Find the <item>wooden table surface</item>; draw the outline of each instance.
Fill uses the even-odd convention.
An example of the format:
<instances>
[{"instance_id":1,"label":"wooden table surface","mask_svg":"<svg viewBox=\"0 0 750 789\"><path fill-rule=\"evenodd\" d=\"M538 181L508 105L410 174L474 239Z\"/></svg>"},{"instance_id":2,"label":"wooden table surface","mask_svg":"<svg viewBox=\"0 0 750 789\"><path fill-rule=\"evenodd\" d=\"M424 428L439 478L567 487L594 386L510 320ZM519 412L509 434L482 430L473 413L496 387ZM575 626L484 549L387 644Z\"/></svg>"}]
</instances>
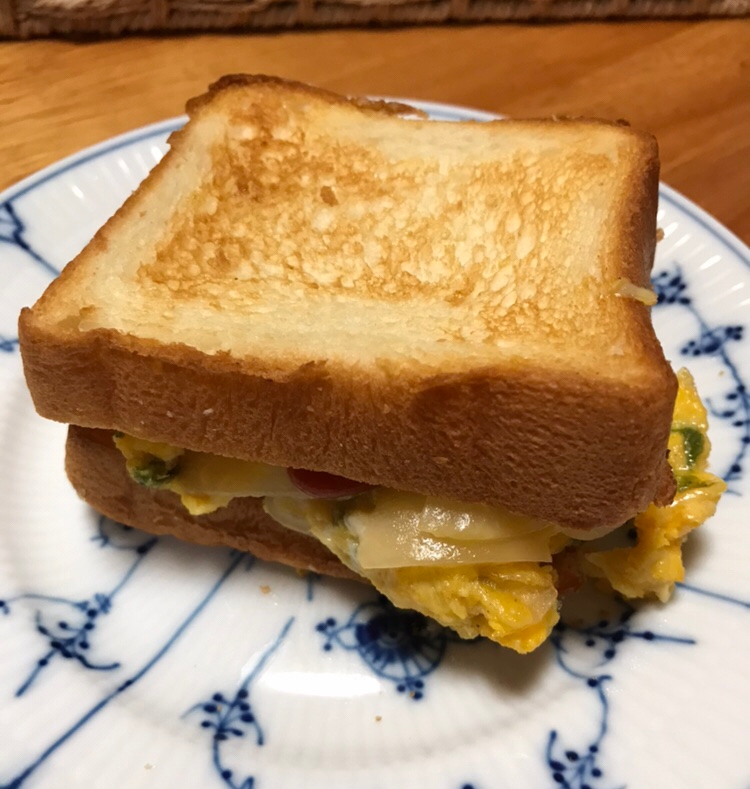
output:
<instances>
[{"instance_id":1,"label":"wooden table surface","mask_svg":"<svg viewBox=\"0 0 750 789\"><path fill-rule=\"evenodd\" d=\"M399 95L468 105L518 116L565 114L623 118L656 134L661 144L662 178L707 209L745 241L750 241L750 22L744 19L694 22L648 22L412 28L408 29L153 37L79 43L59 41L4 42L0 46L0 187L6 186L61 157L120 132L180 113L186 99L203 91L207 84L226 72L263 72L307 81L342 92Z\"/></svg>"}]
</instances>

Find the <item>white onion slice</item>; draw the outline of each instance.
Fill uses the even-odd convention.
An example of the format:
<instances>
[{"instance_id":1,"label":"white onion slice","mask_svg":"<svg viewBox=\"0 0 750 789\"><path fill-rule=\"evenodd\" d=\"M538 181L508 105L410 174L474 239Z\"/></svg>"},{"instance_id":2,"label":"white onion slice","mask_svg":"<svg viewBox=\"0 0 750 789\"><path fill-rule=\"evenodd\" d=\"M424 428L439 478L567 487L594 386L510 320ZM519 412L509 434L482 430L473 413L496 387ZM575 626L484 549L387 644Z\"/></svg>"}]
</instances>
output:
<instances>
[{"instance_id":1,"label":"white onion slice","mask_svg":"<svg viewBox=\"0 0 750 789\"><path fill-rule=\"evenodd\" d=\"M483 518L478 520L477 533L480 539L471 539L472 512L464 519L463 530L451 529L451 524L461 520L461 505L451 503L452 509L435 524L434 514L440 507L440 501L419 496L378 490L365 506L354 506L344 515L344 523L358 541L357 560L363 569L381 569L421 565L444 565L523 562L551 562L549 540L558 531L547 523L529 530L529 523L522 524L527 530L514 531L512 526L499 527L493 532L489 530L495 519ZM460 539L448 539L443 536L437 537L425 529L429 525L442 535L457 534ZM489 538L490 533L500 537Z\"/></svg>"}]
</instances>

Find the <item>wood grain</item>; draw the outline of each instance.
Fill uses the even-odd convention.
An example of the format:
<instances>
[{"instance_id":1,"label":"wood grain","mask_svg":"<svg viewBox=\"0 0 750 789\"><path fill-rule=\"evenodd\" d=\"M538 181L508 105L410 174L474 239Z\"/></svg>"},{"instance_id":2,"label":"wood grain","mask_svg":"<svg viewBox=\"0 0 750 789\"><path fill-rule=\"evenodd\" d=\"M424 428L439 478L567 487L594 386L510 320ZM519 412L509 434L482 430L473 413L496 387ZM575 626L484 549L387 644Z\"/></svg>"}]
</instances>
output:
<instances>
[{"instance_id":1,"label":"wood grain","mask_svg":"<svg viewBox=\"0 0 750 789\"><path fill-rule=\"evenodd\" d=\"M100 42L38 41L0 44L0 187L6 186L65 155L129 129L181 113L186 99L203 91L218 75L234 72L263 72L308 81L342 92L406 96L463 104L520 116L567 114L623 118L656 134L661 143L663 179L706 208L744 240L750 240L750 23L746 19L696 22L646 22L531 25L445 26L391 30L322 31L258 35L211 35L129 38Z\"/></svg>"}]
</instances>

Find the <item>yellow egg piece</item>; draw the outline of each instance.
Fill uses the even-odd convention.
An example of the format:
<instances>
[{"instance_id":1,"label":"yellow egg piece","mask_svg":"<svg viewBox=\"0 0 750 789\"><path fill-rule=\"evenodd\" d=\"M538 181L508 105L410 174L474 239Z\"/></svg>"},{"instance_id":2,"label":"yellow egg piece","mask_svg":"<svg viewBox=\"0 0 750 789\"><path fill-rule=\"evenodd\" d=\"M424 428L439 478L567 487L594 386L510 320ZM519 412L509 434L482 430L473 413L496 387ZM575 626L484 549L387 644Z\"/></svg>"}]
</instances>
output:
<instances>
[{"instance_id":1,"label":"yellow egg piece","mask_svg":"<svg viewBox=\"0 0 750 789\"><path fill-rule=\"evenodd\" d=\"M634 519L637 540L635 545L603 551L591 551L581 548L581 569L589 576L605 580L618 592L627 598L655 597L662 601L668 600L676 583L685 579L682 558L682 546L687 535L714 514L719 499L727 487L723 481L705 470L710 449L707 433L707 413L699 397L690 373L683 369L678 372L678 389L669 444L669 458L677 483L677 492L673 502L665 508L652 505Z\"/></svg>"}]
</instances>

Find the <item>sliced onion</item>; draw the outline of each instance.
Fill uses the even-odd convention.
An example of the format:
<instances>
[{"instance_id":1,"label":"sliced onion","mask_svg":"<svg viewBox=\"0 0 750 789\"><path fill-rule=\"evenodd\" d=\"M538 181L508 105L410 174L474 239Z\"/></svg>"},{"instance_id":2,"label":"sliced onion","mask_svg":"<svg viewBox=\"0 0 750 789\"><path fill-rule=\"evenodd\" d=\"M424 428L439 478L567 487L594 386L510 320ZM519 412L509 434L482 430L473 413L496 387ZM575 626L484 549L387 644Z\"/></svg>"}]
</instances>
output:
<instances>
[{"instance_id":1,"label":"sliced onion","mask_svg":"<svg viewBox=\"0 0 750 789\"><path fill-rule=\"evenodd\" d=\"M456 542L434 538L419 532L409 539L402 532L401 539L391 539L371 529L363 533L358 542L357 561L363 569L383 569L424 565L446 566L466 564L501 564L517 562L550 562L552 558L549 545L553 530L542 530L523 538L512 540L492 540Z\"/></svg>"},{"instance_id":2,"label":"sliced onion","mask_svg":"<svg viewBox=\"0 0 750 789\"><path fill-rule=\"evenodd\" d=\"M265 497L263 503L263 507L266 513L281 525L292 530L307 534L311 533L308 518L309 507L308 500L288 497Z\"/></svg>"},{"instance_id":3,"label":"sliced onion","mask_svg":"<svg viewBox=\"0 0 750 789\"><path fill-rule=\"evenodd\" d=\"M504 531L500 530L501 538L487 539L486 524L478 532L483 539L467 540L468 527L459 533L462 539L449 539L435 536L425 530L425 512L430 512L427 497L377 490L372 506L352 508L344 517L345 524L358 541L357 560L363 569L381 569L421 565L444 565L523 562L551 562L549 541L557 531L553 526L547 525L525 532L514 532L509 528ZM442 533L446 533L450 517L442 519Z\"/></svg>"},{"instance_id":4,"label":"sliced onion","mask_svg":"<svg viewBox=\"0 0 750 789\"><path fill-rule=\"evenodd\" d=\"M420 530L442 539L475 541L481 540L514 539L553 526L550 522L518 515L497 507L480 504L458 502L443 498L427 497L420 518Z\"/></svg>"}]
</instances>

